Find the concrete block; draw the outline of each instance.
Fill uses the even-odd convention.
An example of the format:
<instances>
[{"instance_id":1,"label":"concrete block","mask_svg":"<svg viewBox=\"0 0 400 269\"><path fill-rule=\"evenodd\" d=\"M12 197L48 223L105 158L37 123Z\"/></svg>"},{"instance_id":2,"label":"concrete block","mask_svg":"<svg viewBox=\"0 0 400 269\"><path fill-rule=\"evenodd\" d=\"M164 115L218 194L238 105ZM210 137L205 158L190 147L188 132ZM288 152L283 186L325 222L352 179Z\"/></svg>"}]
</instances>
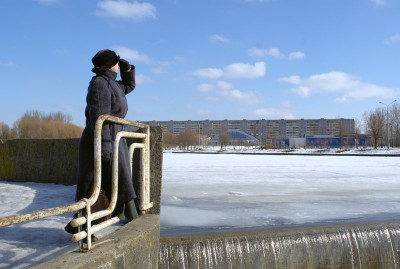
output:
<instances>
[{"instance_id":1,"label":"concrete block","mask_svg":"<svg viewBox=\"0 0 400 269\"><path fill-rule=\"evenodd\" d=\"M160 227L160 220L159 215L144 215L125 225L115 232L94 243L94 247L89 251L85 253L81 252L71 252L57 258L34 267L32 268L39 269L49 268L56 269L82 269L101 268L120 269L124 268L153 269L158 268Z\"/></svg>"}]
</instances>

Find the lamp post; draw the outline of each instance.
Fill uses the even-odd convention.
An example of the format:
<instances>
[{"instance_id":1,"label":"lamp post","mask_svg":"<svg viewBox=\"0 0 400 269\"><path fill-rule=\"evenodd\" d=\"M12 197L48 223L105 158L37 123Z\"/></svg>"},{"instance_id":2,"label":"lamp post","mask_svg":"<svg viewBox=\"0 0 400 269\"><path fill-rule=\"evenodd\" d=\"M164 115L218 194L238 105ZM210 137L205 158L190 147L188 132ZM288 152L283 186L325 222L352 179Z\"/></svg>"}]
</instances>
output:
<instances>
[{"instance_id":1,"label":"lamp post","mask_svg":"<svg viewBox=\"0 0 400 269\"><path fill-rule=\"evenodd\" d=\"M397 101L398 100L394 100L390 103L388 104L382 103L384 102L379 102L379 103L384 105L386 106L387 122L387 148L389 151L389 117L388 110L389 106Z\"/></svg>"},{"instance_id":2,"label":"lamp post","mask_svg":"<svg viewBox=\"0 0 400 269\"><path fill-rule=\"evenodd\" d=\"M200 120L198 125L199 129L198 127L199 132L198 134L199 138L199 151L201 147L201 143L200 132Z\"/></svg>"}]
</instances>

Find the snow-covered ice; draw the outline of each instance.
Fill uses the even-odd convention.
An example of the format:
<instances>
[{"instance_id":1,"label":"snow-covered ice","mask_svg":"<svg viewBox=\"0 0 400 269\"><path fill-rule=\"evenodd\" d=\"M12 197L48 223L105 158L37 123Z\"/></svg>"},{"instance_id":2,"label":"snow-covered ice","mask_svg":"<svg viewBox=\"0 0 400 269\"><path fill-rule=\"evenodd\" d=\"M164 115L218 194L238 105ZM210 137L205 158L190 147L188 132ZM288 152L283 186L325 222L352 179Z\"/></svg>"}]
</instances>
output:
<instances>
[{"instance_id":1,"label":"snow-covered ice","mask_svg":"<svg viewBox=\"0 0 400 269\"><path fill-rule=\"evenodd\" d=\"M71 241L71 235L64 231L64 226L72 219L73 213L69 213L61 215L54 216L38 220L4 227L0 227L0 268L29 268L34 265L39 264L58 256L78 249L78 244ZM66 205L74 202L74 199L76 186L68 186L53 184L4 182L0 182L0 217L27 213L38 210L54 207ZM117 229L120 223L112 227L107 228L99 232L99 237L103 236Z\"/></svg>"},{"instance_id":2,"label":"snow-covered ice","mask_svg":"<svg viewBox=\"0 0 400 269\"><path fill-rule=\"evenodd\" d=\"M250 227L276 225L299 224L314 222L343 221L356 219L371 220L395 218L399 219L400 205L399 190L400 158L396 157L305 156L267 155L181 154L165 153L163 164L161 223L163 231L178 228L233 227ZM0 227L0 268L27 268L76 249L78 245L70 241L70 236L62 229L72 217L71 213L63 215L6 227ZM68 204L74 201L75 186L65 186L52 184L0 182L0 217L29 212L45 208Z\"/></svg>"},{"instance_id":3,"label":"snow-covered ice","mask_svg":"<svg viewBox=\"0 0 400 269\"><path fill-rule=\"evenodd\" d=\"M51 217L44 219L0 228L0 268L28 268L33 265L52 258L77 248L77 244L69 240L70 236L62 229L71 218L73 214L65 215ZM33 211L67 204L73 202L75 186L65 186L53 184L23 183L0 182L0 218L11 215L27 213Z\"/></svg>"},{"instance_id":4,"label":"snow-covered ice","mask_svg":"<svg viewBox=\"0 0 400 269\"><path fill-rule=\"evenodd\" d=\"M247 227L339 221L389 219L399 217L400 209L400 200L399 196L400 184L399 176L400 175L399 157L333 156L244 155L194 154L180 154L164 153L161 224L164 231L170 228L223 227Z\"/></svg>"}]
</instances>

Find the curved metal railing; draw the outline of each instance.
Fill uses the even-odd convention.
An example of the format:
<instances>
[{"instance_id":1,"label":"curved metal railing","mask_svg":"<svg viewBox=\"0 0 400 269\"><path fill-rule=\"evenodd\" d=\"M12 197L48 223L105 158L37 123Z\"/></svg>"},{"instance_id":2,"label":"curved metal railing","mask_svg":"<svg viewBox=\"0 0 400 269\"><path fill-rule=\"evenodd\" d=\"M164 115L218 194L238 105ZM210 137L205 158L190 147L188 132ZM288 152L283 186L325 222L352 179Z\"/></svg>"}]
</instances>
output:
<instances>
[{"instance_id":1,"label":"curved metal railing","mask_svg":"<svg viewBox=\"0 0 400 269\"><path fill-rule=\"evenodd\" d=\"M141 214L145 214L154 205L150 200L150 127L144 124L108 115L101 115L96 122L94 134L94 181L92 194L89 198L85 198L68 205L40 210L24 214L10 216L0 218L0 227L39 219L43 218L86 209L86 216L79 216L71 221L72 227L78 227L86 224L86 230L73 234L71 239L76 242L80 242L79 246L81 251L86 251L92 248L91 235L96 232L119 221L119 217L115 217L93 226L92 227L91 222L111 214L115 207L117 201L118 187L118 165L112 166L112 191L110 203L107 209L96 212L92 214L90 208L97 200L100 192L101 184L101 133L103 125L106 121L134 127L141 129L144 133L138 133L130 131L122 131L117 133L114 143L113 163L118 164L118 149L121 138L126 137L142 139L142 143L132 143L129 148L130 162L132 165L133 151L137 148L142 150L141 158L140 195L139 207ZM82 241L85 237L87 240L86 248L83 247Z\"/></svg>"}]
</instances>

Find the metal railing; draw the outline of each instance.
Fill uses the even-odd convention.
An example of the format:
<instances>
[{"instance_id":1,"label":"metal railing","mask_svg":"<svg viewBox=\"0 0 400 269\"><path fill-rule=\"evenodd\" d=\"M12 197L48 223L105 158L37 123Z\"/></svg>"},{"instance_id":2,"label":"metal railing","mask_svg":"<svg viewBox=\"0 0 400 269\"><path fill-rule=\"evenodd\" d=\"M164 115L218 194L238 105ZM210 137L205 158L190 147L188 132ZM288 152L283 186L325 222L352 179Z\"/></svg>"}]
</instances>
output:
<instances>
[{"instance_id":1,"label":"metal railing","mask_svg":"<svg viewBox=\"0 0 400 269\"><path fill-rule=\"evenodd\" d=\"M75 227L79 227L86 224L86 230L77 233L72 235L71 239L76 242L80 242L79 247L81 251L86 251L92 249L91 235L98 231L119 221L119 217L114 217L98 224L93 226L91 225L92 221L102 218L111 214L116 206L118 190L118 151L121 138L126 137L142 139L143 143L134 143L130 145L129 150L130 161L132 170L132 161L134 150L137 148L142 150L140 161L140 195L139 207L141 214L145 214L154 205L150 200L150 127L144 124L108 115L101 115L96 122L94 134L94 181L92 195L88 198L81 199L77 202L64 206L50 208L36 211L24 214L5 217L0 218L0 227L39 219L71 212L81 211L82 209L86 209L85 216L80 215L71 221L71 226ZM112 170L112 190L110 203L107 209L93 213L91 213L91 207L97 200L100 192L101 184L101 135L102 127L105 121L126 125L141 129L143 133L123 131L117 133L114 143L113 163ZM85 237L87 239L86 248L83 247L82 241Z\"/></svg>"}]
</instances>

